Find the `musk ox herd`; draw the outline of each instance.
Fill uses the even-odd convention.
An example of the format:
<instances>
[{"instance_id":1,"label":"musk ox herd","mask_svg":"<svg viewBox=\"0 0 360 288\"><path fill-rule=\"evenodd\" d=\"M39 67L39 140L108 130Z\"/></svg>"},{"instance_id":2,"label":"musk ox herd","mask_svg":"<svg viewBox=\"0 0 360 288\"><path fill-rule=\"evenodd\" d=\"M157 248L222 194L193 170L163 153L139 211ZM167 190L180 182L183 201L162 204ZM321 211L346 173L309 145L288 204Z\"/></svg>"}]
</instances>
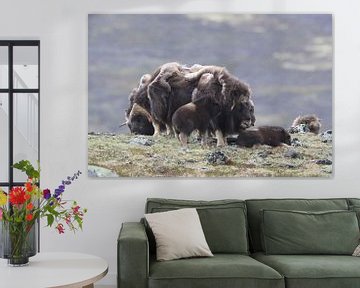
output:
<instances>
[{"instance_id":1,"label":"musk ox herd","mask_svg":"<svg viewBox=\"0 0 360 288\"><path fill-rule=\"evenodd\" d=\"M275 126L262 126L255 129L249 127L254 126L256 120L253 102L251 98L251 91L250 86L233 75L225 68L217 66L204 66L197 64L190 66L182 65L175 62L164 64L151 74L146 74L142 76L137 87L132 90L129 99L130 104L125 113L126 122L131 132L137 134L158 136L160 133L175 134L183 147L187 146L188 138L193 131L197 130L201 138L201 145L207 144L207 136L211 135L216 138L217 146L225 146L227 135L238 135L236 142L238 146L251 147L256 144L264 144L272 146L278 146L284 144L291 145L291 138L289 134L284 128ZM318 133L320 128L320 123L315 116L305 116L310 118L297 117L292 125L299 124L303 121L311 122L311 132Z\"/></svg>"}]
</instances>

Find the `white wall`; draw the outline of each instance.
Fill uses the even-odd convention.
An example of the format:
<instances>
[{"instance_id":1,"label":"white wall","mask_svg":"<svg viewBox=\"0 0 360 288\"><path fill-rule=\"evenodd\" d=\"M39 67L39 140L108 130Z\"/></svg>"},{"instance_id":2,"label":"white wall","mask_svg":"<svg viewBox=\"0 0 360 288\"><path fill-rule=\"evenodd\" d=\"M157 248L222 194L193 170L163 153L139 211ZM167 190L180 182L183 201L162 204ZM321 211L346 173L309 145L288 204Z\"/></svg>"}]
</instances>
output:
<instances>
[{"instance_id":1,"label":"white wall","mask_svg":"<svg viewBox=\"0 0 360 288\"><path fill-rule=\"evenodd\" d=\"M85 172L87 167L87 13L126 13L239 12L258 12L263 13L286 12L298 12L302 13L321 12L334 13L335 58L334 79L335 153L335 174L333 179L326 180L318 179L143 179L99 180L90 179L85 175L70 187L66 195L70 198L75 198L90 210L85 221L85 231L74 236L70 233L60 236L48 229L42 229L42 240L41 247L43 251L76 251L96 254L105 258L110 264L109 276L101 282L115 285L116 275L116 241L121 223L125 221L137 221L143 213L146 197L158 197L200 199L284 197L359 197L360 134L356 123L360 122L360 88L358 67L360 62L360 38L357 30L360 25L360 2L356 0L329 1L325 0L300 1L295 0L281 1L250 0L246 1L226 0L200 1L188 0L162 1L146 0L51 0L1 0L0 11L0 39L41 39L41 157L43 186L54 187L65 176L79 169Z\"/></svg>"}]
</instances>

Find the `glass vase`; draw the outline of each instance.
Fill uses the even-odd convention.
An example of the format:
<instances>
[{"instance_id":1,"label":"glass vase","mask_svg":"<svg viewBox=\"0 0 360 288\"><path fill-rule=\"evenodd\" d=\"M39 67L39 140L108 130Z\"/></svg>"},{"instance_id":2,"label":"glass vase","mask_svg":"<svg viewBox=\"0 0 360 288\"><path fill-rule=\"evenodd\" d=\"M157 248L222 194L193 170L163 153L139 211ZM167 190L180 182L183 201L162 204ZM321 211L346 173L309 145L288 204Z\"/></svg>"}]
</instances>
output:
<instances>
[{"instance_id":1,"label":"glass vase","mask_svg":"<svg viewBox=\"0 0 360 288\"><path fill-rule=\"evenodd\" d=\"M28 222L13 222L1 221L1 230L0 257L8 260L8 266L23 266L28 265L29 261L29 257L36 255L37 249L37 239L36 234L37 226L36 221L34 225L30 226Z\"/></svg>"}]
</instances>

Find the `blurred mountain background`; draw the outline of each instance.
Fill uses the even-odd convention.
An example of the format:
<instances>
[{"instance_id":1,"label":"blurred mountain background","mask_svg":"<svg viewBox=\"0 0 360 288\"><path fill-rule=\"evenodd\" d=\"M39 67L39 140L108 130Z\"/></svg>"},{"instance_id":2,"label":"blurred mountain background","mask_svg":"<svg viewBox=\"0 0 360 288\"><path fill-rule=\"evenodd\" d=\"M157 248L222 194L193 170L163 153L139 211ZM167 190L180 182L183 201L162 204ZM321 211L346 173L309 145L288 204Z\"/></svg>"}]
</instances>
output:
<instances>
[{"instance_id":1,"label":"blurred mountain background","mask_svg":"<svg viewBox=\"0 0 360 288\"><path fill-rule=\"evenodd\" d=\"M332 129L332 69L333 63L332 18L331 14L287 14L283 15L273 14L266 15L254 14L181 14L153 15L91 14L88 19L88 92L89 96L88 107L88 132L129 133L128 127L118 128L119 124L125 122L124 111L128 106L128 96L132 89L138 85L139 80L144 73L151 73L161 64L174 61L189 65L196 64L225 66L233 75L250 84L253 92L253 99L255 103L256 125L279 125L287 128L298 115L315 114L322 119L322 130Z\"/></svg>"}]
</instances>

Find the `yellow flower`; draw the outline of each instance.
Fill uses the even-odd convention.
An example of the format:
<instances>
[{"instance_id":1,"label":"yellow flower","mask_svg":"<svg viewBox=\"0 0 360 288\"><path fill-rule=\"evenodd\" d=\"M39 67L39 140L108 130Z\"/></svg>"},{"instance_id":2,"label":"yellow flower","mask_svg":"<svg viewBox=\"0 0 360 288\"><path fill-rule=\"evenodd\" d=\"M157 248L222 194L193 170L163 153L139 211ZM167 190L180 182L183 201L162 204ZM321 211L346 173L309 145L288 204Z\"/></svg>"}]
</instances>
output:
<instances>
[{"instance_id":1,"label":"yellow flower","mask_svg":"<svg viewBox=\"0 0 360 288\"><path fill-rule=\"evenodd\" d=\"M7 204L7 197L5 193L0 189L0 206L3 206Z\"/></svg>"}]
</instances>

